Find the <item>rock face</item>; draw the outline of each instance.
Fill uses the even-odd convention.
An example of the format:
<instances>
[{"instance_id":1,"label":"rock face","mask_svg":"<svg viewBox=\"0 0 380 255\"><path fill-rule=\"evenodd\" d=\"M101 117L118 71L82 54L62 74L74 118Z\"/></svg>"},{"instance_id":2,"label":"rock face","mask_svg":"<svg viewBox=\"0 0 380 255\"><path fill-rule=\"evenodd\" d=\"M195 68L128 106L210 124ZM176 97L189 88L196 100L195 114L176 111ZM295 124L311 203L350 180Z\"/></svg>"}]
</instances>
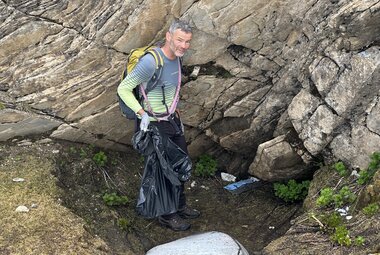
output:
<instances>
[{"instance_id":1,"label":"rock face","mask_svg":"<svg viewBox=\"0 0 380 255\"><path fill-rule=\"evenodd\" d=\"M232 173L246 173L254 159L259 145L286 133L295 131L305 153L315 156L331 153L349 165L361 167L367 165L369 153L380 149L379 97L380 83L380 3L376 1L330 1L260 1L244 0L208 1L204 0L168 1L104 1L84 0L80 2L66 1L26 1L2 0L0 4L0 103L0 141L35 132L50 132L51 136L121 150L129 144L134 125L122 117L118 110L116 88L129 51L134 48L162 38L172 19L180 17L190 22L194 28L192 47L183 62L190 72L193 65L202 66L199 76L185 85L182 91L181 109L191 153L194 157L209 152L216 157L223 168ZM255 173L255 163L249 168ZM290 149L285 140L282 145ZM296 160L293 167L300 163Z\"/></svg>"}]
</instances>

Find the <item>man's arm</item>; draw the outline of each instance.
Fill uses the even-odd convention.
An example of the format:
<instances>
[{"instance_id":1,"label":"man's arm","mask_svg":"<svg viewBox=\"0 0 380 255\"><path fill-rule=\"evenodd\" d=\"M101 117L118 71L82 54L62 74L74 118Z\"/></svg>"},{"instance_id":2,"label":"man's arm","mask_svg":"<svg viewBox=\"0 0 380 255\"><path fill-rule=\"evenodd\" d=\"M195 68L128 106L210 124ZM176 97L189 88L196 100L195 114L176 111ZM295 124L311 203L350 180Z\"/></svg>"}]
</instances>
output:
<instances>
[{"instance_id":1,"label":"man's arm","mask_svg":"<svg viewBox=\"0 0 380 255\"><path fill-rule=\"evenodd\" d=\"M151 79L154 74L156 65L154 57L150 54L146 54L145 56L141 58L132 72L128 74L124 80L119 84L117 91L120 97L128 107L132 109L136 113L137 113L141 116L145 112L143 108L135 97L132 92L134 88L142 83L147 82Z\"/></svg>"}]
</instances>

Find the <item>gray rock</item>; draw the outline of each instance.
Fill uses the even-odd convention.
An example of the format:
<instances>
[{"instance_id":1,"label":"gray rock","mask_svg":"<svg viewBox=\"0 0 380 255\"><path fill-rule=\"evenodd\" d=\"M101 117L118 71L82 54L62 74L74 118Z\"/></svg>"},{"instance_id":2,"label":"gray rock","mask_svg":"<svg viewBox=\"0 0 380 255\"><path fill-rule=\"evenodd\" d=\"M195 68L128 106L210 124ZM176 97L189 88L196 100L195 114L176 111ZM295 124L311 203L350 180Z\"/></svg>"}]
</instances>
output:
<instances>
[{"instance_id":1,"label":"gray rock","mask_svg":"<svg viewBox=\"0 0 380 255\"><path fill-rule=\"evenodd\" d=\"M147 252L147 255L173 255L177 254L188 255L198 254L221 255L248 255L247 250L236 240L230 236L224 233L220 232L212 231L213 232L208 232L189 236L164 244L154 247Z\"/></svg>"},{"instance_id":2,"label":"gray rock","mask_svg":"<svg viewBox=\"0 0 380 255\"><path fill-rule=\"evenodd\" d=\"M374 101L374 107L371 107L370 111L368 113L367 122L366 122L368 129L372 132L378 134L376 135L380 135L380 106L379 97L377 97Z\"/></svg>"},{"instance_id":3,"label":"gray rock","mask_svg":"<svg viewBox=\"0 0 380 255\"><path fill-rule=\"evenodd\" d=\"M371 102L367 100L374 97L373 91L379 90L380 86L376 83L372 84L368 82L374 74L375 71L379 72L380 67L380 51L376 48L371 48L367 50L352 56L349 63L345 63L350 68L345 68L338 80L327 94L325 100L337 113L340 116L346 117L353 112L362 111L358 114L362 114L366 107ZM327 77L327 83L331 83L331 79ZM335 72L336 68L332 70Z\"/></svg>"},{"instance_id":4,"label":"gray rock","mask_svg":"<svg viewBox=\"0 0 380 255\"><path fill-rule=\"evenodd\" d=\"M249 173L263 180L273 182L278 181L282 181L297 178L299 178L305 174L305 166L302 159L285 139L285 135L284 135L259 145L255 158L253 162L249 168Z\"/></svg>"},{"instance_id":5,"label":"gray rock","mask_svg":"<svg viewBox=\"0 0 380 255\"><path fill-rule=\"evenodd\" d=\"M29 210L26 206L20 205L22 206L18 206L15 211L18 212L22 213L26 213L30 211Z\"/></svg>"},{"instance_id":6,"label":"gray rock","mask_svg":"<svg viewBox=\"0 0 380 255\"><path fill-rule=\"evenodd\" d=\"M51 117L24 112L16 110L8 109L0 111L0 141L5 141L14 137L19 136L23 136L43 133L54 129L58 127L62 122L57 119Z\"/></svg>"},{"instance_id":7,"label":"gray rock","mask_svg":"<svg viewBox=\"0 0 380 255\"><path fill-rule=\"evenodd\" d=\"M364 126L360 125L354 125L351 132L347 131L335 137L329 146L332 150L334 155L345 162L350 163L354 167L362 169L366 169L370 161L369 157L372 153L376 151L380 151L380 137L374 133Z\"/></svg>"},{"instance_id":8,"label":"gray rock","mask_svg":"<svg viewBox=\"0 0 380 255\"><path fill-rule=\"evenodd\" d=\"M299 136L304 141L304 145L311 154L316 155L322 151L332 140L334 136L334 132L339 125L343 122L343 119L336 115L331 112L329 108L324 105L320 105L310 118L305 125Z\"/></svg>"},{"instance_id":9,"label":"gray rock","mask_svg":"<svg viewBox=\"0 0 380 255\"><path fill-rule=\"evenodd\" d=\"M322 103L320 99L312 95L306 90L303 89L294 97L288 109L288 114L291 121L295 129L298 133L302 132L310 117L316 110L321 103Z\"/></svg>"},{"instance_id":10,"label":"gray rock","mask_svg":"<svg viewBox=\"0 0 380 255\"><path fill-rule=\"evenodd\" d=\"M42 139L37 141L38 144L47 144L52 143L53 140L49 138L44 138Z\"/></svg>"}]
</instances>

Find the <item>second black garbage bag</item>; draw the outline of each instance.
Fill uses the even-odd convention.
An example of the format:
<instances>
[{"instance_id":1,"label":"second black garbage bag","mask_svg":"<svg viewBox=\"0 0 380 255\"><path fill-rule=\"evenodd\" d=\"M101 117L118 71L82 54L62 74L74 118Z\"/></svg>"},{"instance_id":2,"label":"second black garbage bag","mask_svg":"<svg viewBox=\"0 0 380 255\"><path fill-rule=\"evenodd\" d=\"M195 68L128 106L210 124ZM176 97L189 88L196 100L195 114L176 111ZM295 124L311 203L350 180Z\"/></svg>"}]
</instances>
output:
<instances>
[{"instance_id":1,"label":"second black garbage bag","mask_svg":"<svg viewBox=\"0 0 380 255\"><path fill-rule=\"evenodd\" d=\"M152 218L176 212L178 209L181 182L187 181L190 178L192 166L191 160L187 154L168 138L160 134L156 126L151 125L148 131L137 131L133 137L132 141L134 148L145 157L144 173L143 175L137 203L137 212L142 216L148 218Z\"/></svg>"}]
</instances>

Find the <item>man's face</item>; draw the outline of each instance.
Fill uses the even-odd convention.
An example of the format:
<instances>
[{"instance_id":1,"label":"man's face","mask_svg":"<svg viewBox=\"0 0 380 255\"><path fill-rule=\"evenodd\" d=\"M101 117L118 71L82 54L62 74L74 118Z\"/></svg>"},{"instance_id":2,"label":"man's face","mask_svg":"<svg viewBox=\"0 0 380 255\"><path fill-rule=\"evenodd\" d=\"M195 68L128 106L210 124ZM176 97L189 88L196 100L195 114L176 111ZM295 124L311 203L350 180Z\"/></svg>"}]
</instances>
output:
<instances>
[{"instance_id":1,"label":"man's face","mask_svg":"<svg viewBox=\"0 0 380 255\"><path fill-rule=\"evenodd\" d=\"M169 45L172 52L178 57L182 57L190 46L190 42L192 37L192 33L187 33L179 29L176 29L172 35L169 31L168 33L169 41Z\"/></svg>"}]
</instances>

